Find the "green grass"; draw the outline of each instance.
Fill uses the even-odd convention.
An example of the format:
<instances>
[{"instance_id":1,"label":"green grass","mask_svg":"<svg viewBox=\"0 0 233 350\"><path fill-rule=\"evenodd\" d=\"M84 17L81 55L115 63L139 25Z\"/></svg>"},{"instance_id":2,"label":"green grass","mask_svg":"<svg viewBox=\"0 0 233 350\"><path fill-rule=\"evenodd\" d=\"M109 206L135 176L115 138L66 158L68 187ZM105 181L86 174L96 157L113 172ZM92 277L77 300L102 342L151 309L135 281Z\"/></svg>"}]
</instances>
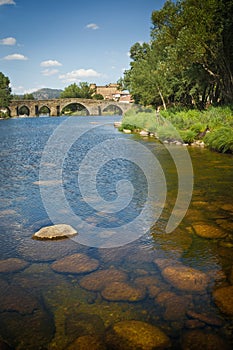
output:
<instances>
[{"instance_id":1,"label":"green grass","mask_svg":"<svg viewBox=\"0 0 233 350\"><path fill-rule=\"evenodd\" d=\"M210 133L206 134L204 141L208 148L224 153L228 152L233 153L233 106L225 106L223 107L209 107L206 111L192 110L177 110L173 108L165 111L161 111L159 115L152 109L135 108L130 110L123 115L122 125L120 130L129 129L132 131L145 130L156 133L159 139L172 141L173 140L182 141L189 144L200 138L199 134L205 130L208 125Z\"/></svg>"}]
</instances>

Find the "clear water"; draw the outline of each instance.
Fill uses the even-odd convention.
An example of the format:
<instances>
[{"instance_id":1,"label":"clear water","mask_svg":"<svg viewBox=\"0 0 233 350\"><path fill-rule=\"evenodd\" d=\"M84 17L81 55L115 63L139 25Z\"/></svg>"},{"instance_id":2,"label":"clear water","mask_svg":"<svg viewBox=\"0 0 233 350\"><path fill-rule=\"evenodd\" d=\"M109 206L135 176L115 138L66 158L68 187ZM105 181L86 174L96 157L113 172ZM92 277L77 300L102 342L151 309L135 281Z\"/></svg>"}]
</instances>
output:
<instances>
[{"instance_id":1,"label":"clear water","mask_svg":"<svg viewBox=\"0 0 233 350\"><path fill-rule=\"evenodd\" d=\"M233 258L233 203L232 182L233 156L222 155L203 149L189 149L194 172L194 189L189 209L178 228L172 234L165 234L164 231L177 197L178 178L174 162L168 149L151 138L143 139L136 135L127 135L119 133L112 124L121 117L73 117L72 121L79 131L77 138L72 142L72 129L64 128L64 132L56 140L57 144L49 162L45 163L45 147L57 128L70 118L49 118L28 118L0 121L0 192L1 262L9 262L8 258L17 258L27 263L20 269L8 269L0 271L0 338L16 349L65 349L78 337L88 334L99 334L105 342L105 335L114 323L125 320L140 320L158 327L170 338L172 349L185 349L184 336L194 328L203 334L213 334L223 341L225 348L232 343L232 321L230 317L222 313L214 303L212 293L214 289L229 285ZM125 150L127 159L119 158L118 147L119 139L135 141L152 152L162 167L166 180L166 199L161 212L157 208L164 197L159 195L154 207L160 217L145 235L136 234L129 243L117 248L111 246L111 240L108 248L102 248L111 231L130 223L139 215L146 202L148 194L146 173L151 169L142 169L127 158L136 156L137 149L133 147ZM54 262L76 253L82 253L98 261L98 270L116 269L127 274L127 282L134 286L144 286L145 294L140 300L108 300L101 291L88 290L81 286L80 280L90 273L58 273L51 268ZM46 189L54 210L56 220L67 218L66 206L58 203L56 194L62 181L66 201L75 215L84 223L80 230L84 236L91 235L84 230L89 224L98 234L97 241L74 240L44 241L33 240L32 235L41 228L54 223L42 200L41 188ZM97 190L106 205L98 212L94 198L85 198L80 190L78 179L81 170L80 165L91 150L109 139L112 158L99 169L96 176ZM201 293L187 292L175 287L164 278L156 262L157 258L170 259L171 264L178 262L206 273L210 278L207 290ZM117 183L123 180L129 180L134 189L128 205L115 212L108 212L106 203L117 200ZM223 239L206 239L195 235L194 225L201 222L220 227L227 234ZM58 160L62 151L62 173L58 181L54 176ZM191 315L191 311L201 315L207 315L212 321L201 321ZM41 183L41 167L46 169L48 183ZM145 282L147 277L152 277L158 282L152 286ZM94 153L97 162L102 162L104 156ZM64 139L69 146L66 152L63 148ZM181 305L186 303L188 307L181 313ZM207 349L218 349L218 343ZM154 186L164 185L159 180ZM187 166L184 161L183 167L184 173ZM162 295L166 301L161 301Z\"/></svg>"}]
</instances>

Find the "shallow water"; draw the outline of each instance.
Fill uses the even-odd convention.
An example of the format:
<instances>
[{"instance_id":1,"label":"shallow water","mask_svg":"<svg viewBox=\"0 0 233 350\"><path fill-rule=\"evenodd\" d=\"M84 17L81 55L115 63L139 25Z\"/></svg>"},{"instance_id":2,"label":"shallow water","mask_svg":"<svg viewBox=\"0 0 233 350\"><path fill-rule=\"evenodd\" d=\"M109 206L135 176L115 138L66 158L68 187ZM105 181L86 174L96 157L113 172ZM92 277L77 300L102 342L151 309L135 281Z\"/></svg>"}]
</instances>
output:
<instances>
[{"instance_id":1,"label":"shallow water","mask_svg":"<svg viewBox=\"0 0 233 350\"><path fill-rule=\"evenodd\" d=\"M232 318L216 305L213 295L214 290L230 286L233 281L233 195L232 191L233 159L232 155L222 155L198 148L189 148L194 176L194 184L191 203L181 223L169 234L164 232L177 198L179 175L172 156L172 149L176 152L180 146L165 146L150 138L121 134L113 127L113 122L121 117L82 117L62 118L29 118L0 121L0 186L1 251L0 272L0 338L16 349L65 349L78 338L84 335L98 335L107 349L117 349L114 338L109 336L115 323L126 320L139 320L160 328L169 337L171 349L202 349L205 341L207 349L226 349L232 345ZM207 287L198 291L199 280L196 281L197 290L183 288L185 283L178 284L166 276L165 268L186 266L202 272L208 277ZM59 222L77 225L77 238L49 242L33 240L32 235L41 228ZM55 263L65 257L80 253L96 261L96 267L84 272L57 271ZM155 219L151 225L151 217L147 212L142 220L146 233L142 234L135 221L144 208L150 194L147 185L148 177L156 191L150 199L149 209ZM197 228L206 224L211 232L217 227L222 233L222 238L204 238L197 235ZM157 161L156 176L151 175L153 168L143 151L142 146L151 152ZM115 209L109 210L111 202L117 201L119 194L125 196ZM130 184L121 182L122 188L126 190L119 193L118 181L130 181L133 187L132 194ZM141 156L149 168L141 169L138 163ZM181 173L186 174L188 166L185 155ZM106 270L108 274L95 277L94 272ZM135 141L119 148L122 140ZM89 175L95 174L95 165L101 164L94 178ZM79 179L81 175L85 185L81 188ZM57 196L62 186L64 197ZM92 281L85 281L85 276L93 277ZM129 349L134 349L133 339ZM65 122L72 119L71 126ZM134 143L141 145L138 150ZM97 187L99 198L94 191ZM148 223L151 229L146 230ZM87 155L90 159L85 163Z\"/></svg>"}]
</instances>

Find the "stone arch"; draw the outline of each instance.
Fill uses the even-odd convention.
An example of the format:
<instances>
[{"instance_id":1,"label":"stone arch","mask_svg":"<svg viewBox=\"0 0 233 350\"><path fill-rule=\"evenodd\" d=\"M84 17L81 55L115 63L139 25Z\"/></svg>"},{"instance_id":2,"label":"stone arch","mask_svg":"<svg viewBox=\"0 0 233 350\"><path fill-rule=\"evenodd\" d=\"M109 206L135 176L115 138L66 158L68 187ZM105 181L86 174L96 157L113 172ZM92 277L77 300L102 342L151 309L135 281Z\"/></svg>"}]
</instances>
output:
<instances>
[{"instance_id":1,"label":"stone arch","mask_svg":"<svg viewBox=\"0 0 233 350\"><path fill-rule=\"evenodd\" d=\"M104 105L102 109L102 114L105 113L107 113L107 109L111 109L114 110L115 108L115 111L119 111L120 116L121 115L125 112L123 110L118 104L114 103L109 103L105 105Z\"/></svg>"},{"instance_id":2,"label":"stone arch","mask_svg":"<svg viewBox=\"0 0 233 350\"><path fill-rule=\"evenodd\" d=\"M48 114L50 117L51 112L51 108L49 108L49 106L45 104L46 105L39 106L38 109L38 115Z\"/></svg>"},{"instance_id":3,"label":"stone arch","mask_svg":"<svg viewBox=\"0 0 233 350\"><path fill-rule=\"evenodd\" d=\"M25 115L30 116L30 109L27 105L23 104L25 105L22 105L17 108L18 113L19 117L21 115Z\"/></svg>"},{"instance_id":4,"label":"stone arch","mask_svg":"<svg viewBox=\"0 0 233 350\"><path fill-rule=\"evenodd\" d=\"M89 109L85 104L81 102L73 101L72 100L70 101L60 105L60 110L62 115L64 110L64 109L70 106L74 105L78 107L78 106L83 107L83 111L84 109L86 113L86 115L90 115L91 114Z\"/></svg>"}]
</instances>

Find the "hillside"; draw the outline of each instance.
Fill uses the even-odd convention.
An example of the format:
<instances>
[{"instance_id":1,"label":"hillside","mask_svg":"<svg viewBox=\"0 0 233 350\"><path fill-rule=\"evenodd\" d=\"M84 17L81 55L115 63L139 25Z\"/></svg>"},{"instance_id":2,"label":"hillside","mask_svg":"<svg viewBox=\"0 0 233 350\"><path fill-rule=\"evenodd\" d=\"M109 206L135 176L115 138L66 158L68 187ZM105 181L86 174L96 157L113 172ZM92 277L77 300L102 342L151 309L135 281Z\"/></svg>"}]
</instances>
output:
<instances>
[{"instance_id":1,"label":"hillside","mask_svg":"<svg viewBox=\"0 0 233 350\"><path fill-rule=\"evenodd\" d=\"M50 99L59 98L61 93L64 90L58 89L43 88L41 89L36 91L32 93L35 99L42 99L40 100Z\"/></svg>"}]
</instances>

